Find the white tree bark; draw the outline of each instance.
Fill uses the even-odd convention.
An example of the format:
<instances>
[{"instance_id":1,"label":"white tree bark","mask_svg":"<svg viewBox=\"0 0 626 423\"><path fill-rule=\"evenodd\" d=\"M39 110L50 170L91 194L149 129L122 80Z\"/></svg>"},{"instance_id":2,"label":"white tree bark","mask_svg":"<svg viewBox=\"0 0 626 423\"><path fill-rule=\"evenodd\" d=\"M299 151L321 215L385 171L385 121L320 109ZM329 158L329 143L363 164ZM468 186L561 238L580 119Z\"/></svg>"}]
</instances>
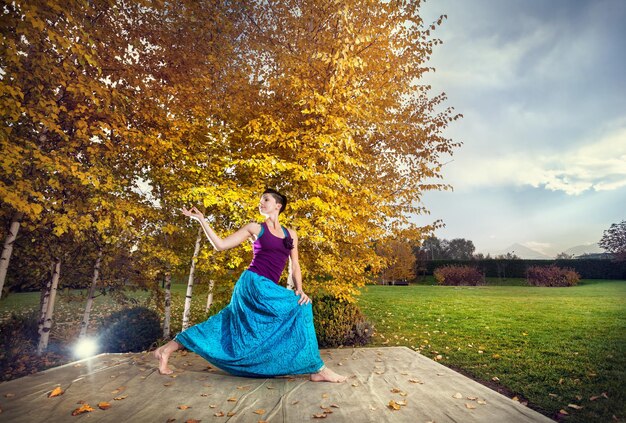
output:
<instances>
[{"instance_id":1,"label":"white tree bark","mask_svg":"<svg viewBox=\"0 0 626 423\"><path fill-rule=\"evenodd\" d=\"M87 301L79 335L79 339L86 336L88 326L90 318L90 315L95 295L97 283L99 276L100 269L103 252L102 249L99 249L97 258L95 263L94 270L90 287Z\"/></svg>"},{"instance_id":2,"label":"white tree bark","mask_svg":"<svg viewBox=\"0 0 626 423\"><path fill-rule=\"evenodd\" d=\"M12 254L13 244L17 236L20 226L21 219L23 218L23 213L17 211L13 216L10 227L9 231L5 239L3 248L2 253L0 259L0 298L1 298L10 259Z\"/></svg>"},{"instance_id":3,"label":"white tree bark","mask_svg":"<svg viewBox=\"0 0 626 423\"><path fill-rule=\"evenodd\" d=\"M60 276L60 271L61 261L58 257L55 261L54 271L47 304L45 316L39 333L40 337L37 352L40 355L47 349L52 322L52 318L54 309L58 284Z\"/></svg>"},{"instance_id":4,"label":"white tree bark","mask_svg":"<svg viewBox=\"0 0 626 423\"><path fill-rule=\"evenodd\" d=\"M208 312L212 304L213 300L213 293L215 282L215 281L211 279L209 282L209 288L208 292L207 301L205 312Z\"/></svg>"},{"instance_id":5,"label":"white tree bark","mask_svg":"<svg viewBox=\"0 0 626 423\"><path fill-rule=\"evenodd\" d=\"M38 330L40 334L43 329L43 327L47 310L53 279L54 281L54 274L56 266L56 262L52 262L50 270L50 276L46 285L42 292L40 300L40 315L38 323Z\"/></svg>"},{"instance_id":6,"label":"white tree bark","mask_svg":"<svg viewBox=\"0 0 626 423\"><path fill-rule=\"evenodd\" d=\"M186 330L189 325L189 320L191 308L191 303L193 287L194 279L195 267L200 249L203 233L202 227L200 227L198 231L197 239L196 240L192 259L190 269L186 294L182 323L182 330Z\"/></svg>"},{"instance_id":7,"label":"white tree bark","mask_svg":"<svg viewBox=\"0 0 626 423\"><path fill-rule=\"evenodd\" d=\"M170 327L171 305L171 272L168 265L168 269L165 276L165 313L163 327L163 338L169 339L170 335Z\"/></svg>"}]
</instances>

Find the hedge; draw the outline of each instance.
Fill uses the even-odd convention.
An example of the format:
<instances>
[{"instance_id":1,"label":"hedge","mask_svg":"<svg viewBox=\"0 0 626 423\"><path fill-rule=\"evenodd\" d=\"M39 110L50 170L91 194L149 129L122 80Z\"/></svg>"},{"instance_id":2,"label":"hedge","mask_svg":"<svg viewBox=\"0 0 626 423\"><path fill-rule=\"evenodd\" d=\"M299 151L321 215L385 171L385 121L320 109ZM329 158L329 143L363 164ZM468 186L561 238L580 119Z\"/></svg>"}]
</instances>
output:
<instances>
[{"instance_id":1,"label":"hedge","mask_svg":"<svg viewBox=\"0 0 626 423\"><path fill-rule=\"evenodd\" d=\"M487 277L514 278L526 278L528 268L534 266L548 266L553 265L570 268L577 272L583 279L607 279L626 280L626 261L617 262L612 260L594 259L574 259L552 260L528 260L489 259L485 260L430 260L425 262L426 272L427 275L433 275L434 269L448 265L462 265L476 267ZM423 274L423 269L418 269L417 274Z\"/></svg>"}]
</instances>

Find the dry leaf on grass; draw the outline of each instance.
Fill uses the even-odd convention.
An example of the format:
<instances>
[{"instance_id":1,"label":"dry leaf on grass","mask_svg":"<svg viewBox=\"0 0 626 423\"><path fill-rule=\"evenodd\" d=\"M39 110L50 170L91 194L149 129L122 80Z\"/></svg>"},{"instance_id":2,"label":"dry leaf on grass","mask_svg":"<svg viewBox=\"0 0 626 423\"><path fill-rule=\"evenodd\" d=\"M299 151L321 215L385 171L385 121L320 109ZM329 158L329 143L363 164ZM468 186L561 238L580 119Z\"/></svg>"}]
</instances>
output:
<instances>
[{"instance_id":1,"label":"dry leaf on grass","mask_svg":"<svg viewBox=\"0 0 626 423\"><path fill-rule=\"evenodd\" d=\"M99 404L98 402L98 407L103 410L105 410L111 407L111 404L107 402L100 402Z\"/></svg>"},{"instance_id":2,"label":"dry leaf on grass","mask_svg":"<svg viewBox=\"0 0 626 423\"><path fill-rule=\"evenodd\" d=\"M562 408L559 412L559 414L568 415L569 413L563 409Z\"/></svg>"},{"instance_id":3,"label":"dry leaf on grass","mask_svg":"<svg viewBox=\"0 0 626 423\"><path fill-rule=\"evenodd\" d=\"M81 407L77 408L72 412L72 416L74 416L85 413L90 412L95 410L90 406L87 404L83 404Z\"/></svg>"},{"instance_id":4,"label":"dry leaf on grass","mask_svg":"<svg viewBox=\"0 0 626 423\"><path fill-rule=\"evenodd\" d=\"M264 409L258 409L253 412L253 413L259 415L265 414L266 410Z\"/></svg>"},{"instance_id":5,"label":"dry leaf on grass","mask_svg":"<svg viewBox=\"0 0 626 423\"><path fill-rule=\"evenodd\" d=\"M492 381L497 382L501 381L500 380L498 377L494 377L493 376Z\"/></svg>"},{"instance_id":6,"label":"dry leaf on grass","mask_svg":"<svg viewBox=\"0 0 626 423\"><path fill-rule=\"evenodd\" d=\"M53 389L48 396L49 398L59 396L65 393L61 387L57 387Z\"/></svg>"},{"instance_id":7,"label":"dry leaf on grass","mask_svg":"<svg viewBox=\"0 0 626 423\"><path fill-rule=\"evenodd\" d=\"M568 404L568 407L573 409L578 410L582 409L584 407L574 404Z\"/></svg>"}]
</instances>

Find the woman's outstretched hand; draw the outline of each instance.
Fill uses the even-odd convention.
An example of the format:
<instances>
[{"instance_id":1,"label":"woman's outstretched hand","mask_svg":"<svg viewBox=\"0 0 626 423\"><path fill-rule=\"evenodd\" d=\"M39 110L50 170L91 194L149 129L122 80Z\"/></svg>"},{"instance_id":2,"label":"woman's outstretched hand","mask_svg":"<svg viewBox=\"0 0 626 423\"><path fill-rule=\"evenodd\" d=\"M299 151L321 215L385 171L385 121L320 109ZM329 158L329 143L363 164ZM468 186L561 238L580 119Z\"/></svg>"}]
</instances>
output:
<instances>
[{"instance_id":1,"label":"woman's outstretched hand","mask_svg":"<svg viewBox=\"0 0 626 423\"><path fill-rule=\"evenodd\" d=\"M204 219L204 216L202 212L200 212L195 206L190 209L185 209L184 207L181 209L184 215L189 217L194 218L200 221Z\"/></svg>"},{"instance_id":2,"label":"woman's outstretched hand","mask_svg":"<svg viewBox=\"0 0 626 423\"><path fill-rule=\"evenodd\" d=\"M312 302L310 298L301 290L297 290L296 289L295 294L299 296L301 298L298 300L298 304L300 305L309 304Z\"/></svg>"}]
</instances>

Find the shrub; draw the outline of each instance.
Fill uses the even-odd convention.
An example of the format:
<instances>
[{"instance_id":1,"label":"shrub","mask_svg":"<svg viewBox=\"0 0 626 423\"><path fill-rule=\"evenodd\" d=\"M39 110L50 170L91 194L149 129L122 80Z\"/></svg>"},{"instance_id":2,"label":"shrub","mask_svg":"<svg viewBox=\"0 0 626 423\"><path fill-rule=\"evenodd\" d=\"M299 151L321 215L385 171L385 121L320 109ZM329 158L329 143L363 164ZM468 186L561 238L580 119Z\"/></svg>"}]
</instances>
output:
<instances>
[{"instance_id":1,"label":"shrub","mask_svg":"<svg viewBox=\"0 0 626 423\"><path fill-rule=\"evenodd\" d=\"M317 298L313 302L313 313L318 343L320 347L324 348L353 345L360 346L368 343L373 333L373 326L365 318L357 304L344 302L332 296L327 295Z\"/></svg>"},{"instance_id":2,"label":"shrub","mask_svg":"<svg viewBox=\"0 0 626 423\"><path fill-rule=\"evenodd\" d=\"M125 309L110 315L101 329L102 333L100 341L102 352L139 352L149 349L162 335L159 315L154 311L144 307L134 307L136 308Z\"/></svg>"},{"instance_id":3,"label":"shrub","mask_svg":"<svg viewBox=\"0 0 626 423\"><path fill-rule=\"evenodd\" d=\"M529 285L534 286L557 287L575 286L580 280L580 276L575 270L568 268L561 268L554 265L548 266L532 266L527 269L527 280Z\"/></svg>"},{"instance_id":4,"label":"shrub","mask_svg":"<svg viewBox=\"0 0 626 423\"><path fill-rule=\"evenodd\" d=\"M475 286L484 284L484 276L477 268L468 266L459 266L450 265L446 266L440 267L434 271L434 277L439 285L460 286Z\"/></svg>"}]
</instances>

